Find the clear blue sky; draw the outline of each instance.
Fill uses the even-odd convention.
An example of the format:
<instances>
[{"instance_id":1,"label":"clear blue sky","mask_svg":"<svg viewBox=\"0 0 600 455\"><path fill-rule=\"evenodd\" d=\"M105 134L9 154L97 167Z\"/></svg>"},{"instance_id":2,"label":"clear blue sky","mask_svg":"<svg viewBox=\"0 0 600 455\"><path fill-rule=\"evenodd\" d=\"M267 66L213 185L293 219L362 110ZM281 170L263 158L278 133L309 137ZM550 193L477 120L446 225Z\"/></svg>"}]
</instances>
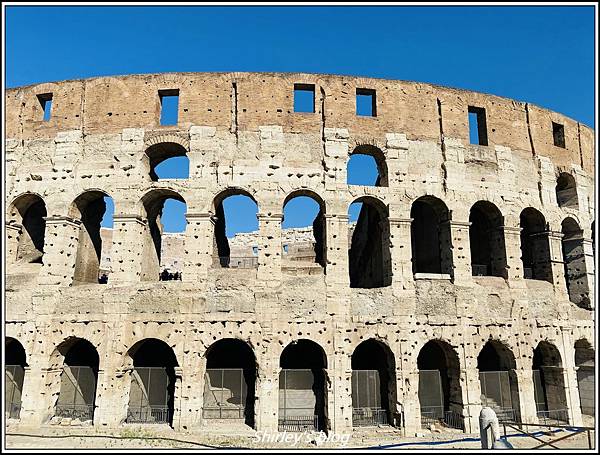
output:
<instances>
[{"instance_id":1,"label":"clear blue sky","mask_svg":"<svg viewBox=\"0 0 600 455\"><path fill-rule=\"evenodd\" d=\"M490 93L533 103L565 114L590 126L594 126L594 11L592 7L537 6L495 7L203 7L15 7L6 8L6 86L12 87L40 82L108 75L178 71L275 71L331 73L420 81ZM170 216L166 214L163 221L170 224ZM181 230L179 225L166 230ZM310 206L301 209L308 214Z\"/></svg>"}]
</instances>

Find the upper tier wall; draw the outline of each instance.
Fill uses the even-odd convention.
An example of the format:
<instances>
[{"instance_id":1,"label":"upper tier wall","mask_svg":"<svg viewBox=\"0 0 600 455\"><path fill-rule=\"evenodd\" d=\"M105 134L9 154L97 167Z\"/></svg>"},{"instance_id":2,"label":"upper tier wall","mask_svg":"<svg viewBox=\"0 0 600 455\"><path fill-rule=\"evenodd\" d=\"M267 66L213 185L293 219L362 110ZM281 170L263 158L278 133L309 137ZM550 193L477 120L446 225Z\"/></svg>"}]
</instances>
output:
<instances>
[{"instance_id":1,"label":"upper tier wall","mask_svg":"<svg viewBox=\"0 0 600 455\"><path fill-rule=\"evenodd\" d=\"M159 90L179 89L178 128L187 129L193 125L213 126L220 130L258 131L260 125L281 125L284 132L321 133L323 127L346 128L353 137L373 138L382 136L391 131L405 134L409 140L440 140L442 130L445 137L469 142L468 106L485 107L489 146L503 145L525 156L540 155L551 158L556 166L578 165L593 175L594 163L594 133L592 129L565 116L530 104L496 96L436 86L423 83L355 77L296 73L168 73L97 78L32 85L6 90L6 137L22 141L55 137L58 131L83 130L84 134L118 133L124 128L160 129L159 121L160 113ZM315 84L315 113L293 113L293 90L296 83ZM355 99L357 88L376 90L376 117L356 116ZM42 107L36 95L52 93L52 118L43 122ZM565 148L555 146L553 142L552 121L564 125Z\"/></svg>"}]
</instances>

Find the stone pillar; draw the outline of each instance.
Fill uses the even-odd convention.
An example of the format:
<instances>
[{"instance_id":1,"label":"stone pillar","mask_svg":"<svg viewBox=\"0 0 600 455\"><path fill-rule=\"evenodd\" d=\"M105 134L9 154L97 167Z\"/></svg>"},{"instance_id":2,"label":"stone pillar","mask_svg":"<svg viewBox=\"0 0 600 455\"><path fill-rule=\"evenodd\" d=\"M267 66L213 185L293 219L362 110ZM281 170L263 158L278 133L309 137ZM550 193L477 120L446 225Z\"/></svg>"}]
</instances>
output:
<instances>
[{"instance_id":1,"label":"stone pillar","mask_svg":"<svg viewBox=\"0 0 600 455\"><path fill-rule=\"evenodd\" d=\"M517 377L519 404L519 414L523 423L537 423L537 413L535 401L532 366L531 365L531 359L516 359L517 367L515 371Z\"/></svg>"},{"instance_id":2,"label":"stone pillar","mask_svg":"<svg viewBox=\"0 0 600 455\"><path fill-rule=\"evenodd\" d=\"M140 281L142 270L144 245L145 241L145 234L147 226L147 221L136 215L116 214L113 218L114 222L113 239L113 243L111 253L111 273L109 277L109 284L115 284L136 283Z\"/></svg>"},{"instance_id":3,"label":"stone pillar","mask_svg":"<svg viewBox=\"0 0 600 455\"><path fill-rule=\"evenodd\" d=\"M472 285L472 273L471 258L469 238L469 230L470 222L450 221L449 224L450 228L452 256L451 260L453 273L453 281L456 285L467 286ZM476 419L479 418L477 413Z\"/></svg>"},{"instance_id":4,"label":"stone pillar","mask_svg":"<svg viewBox=\"0 0 600 455\"><path fill-rule=\"evenodd\" d=\"M326 274L326 283L333 288L349 288L350 284L349 277L348 250L349 246L348 231L348 214L339 214L335 215L329 214L325 214L326 226L326 240L327 246L326 257L327 261Z\"/></svg>"},{"instance_id":5,"label":"stone pillar","mask_svg":"<svg viewBox=\"0 0 600 455\"><path fill-rule=\"evenodd\" d=\"M520 280L524 279L523 270L523 265L521 257L521 241L520 234L522 229L519 227L505 225L501 227L504 232L504 236L506 251L507 273L507 277L509 281Z\"/></svg>"},{"instance_id":6,"label":"stone pillar","mask_svg":"<svg viewBox=\"0 0 600 455\"><path fill-rule=\"evenodd\" d=\"M558 294L567 301L569 300L566 284L564 263L562 249L562 239L563 235L561 232L553 231L548 231L548 240L550 252L551 271L555 294Z\"/></svg>"},{"instance_id":7,"label":"stone pillar","mask_svg":"<svg viewBox=\"0 0 600 455\"><path fill-rule=\"evenodd\" d=\"M267 214L263 213L257 215L259 223L259 231L258 266L257 279L265 283L270 287L277 287L281 280L281 252L282 248L281 235L281 226L283 214Z\"/></svg>"},{"instance_id":8,"label":"stone pillar","mask_svg":"<svg viewBox=\"0 0 600 455\"><path fill-rule=\"evenodd\" d=\"M96 384L95 407L93 417L93 422L94 426L98 427L102 425L108 425L109 421L107 417L113 402L109 392L108 377L104 369L99 369L98 372Z\"/></svg>"},{"instance_id":9,"label":"stone pillar","mask_svg":"<svg viewBox=\"0 0 600 455\"><path fill-rule=\"evenodd\" d=\"M344 352L340 352L337 356L333 357L331 361L333 368L328 369L328 374L331 385L328 391L328 399L327 408L331 429L334 433L341 434L352 432L352 378L351 357Z\"/></svg>"},{"instance_id":10,"label":"stone pillar","mask_svg":"<svg viewBox=\"0 0 600 455\"><path fill-rule=\"evenodd\" d=\"M419 372L415 364L413 369L405 371L399 366L397 366L396 373L396 380L398 401L401 403L401 411L403 414L403 424L406 436L413 436L418 433L422 432L421 426L420 405L418 394L419 384ZM414 358L416 363L416 355Z\"/></svg>"},{"instance_id":11,"label":"stone pillar","mask_svg":"<svg viewBox=\"0 0 600 455\"><path fill-rule=\"evenodd\" d=\"M280 369L278 366L277 359L271 359L267 352L259 362L259 369L256 381L256 398L255 402L256 430L264 432L276 432L278 428L279 373Z\"/></svg>"},{"instance_id":12,"label":"stone pillar","mask_svg":"<svg viewBox=\"0 0 600 455\"><path fill-rule=\"evenodd\" d=\"M175 431L182 431L182 409L186 404L182 398L183 389L182 388L182 383L183 369L180 367L174 367L175 381L174 395L173 400L174 404L172 426Z\"/></svg>"},{"instance_id":13,"label":"stone pillar","mask_svg":"<svg viewBox=\"0 0 600 455\"><path fill-rule=\"evenodd\" d=\"M45 385L42 379L42 370L38 365L24 367L24 376L21 400L20 423L26 426L39 426L42 422L43 418L41 405L43 404L43 400L40 400L39 392ZM30 365L33 365L31 359L29 359Z\"/></svg>"},{"instance_id":14,"label":"stone pillar","mask_svg":"<svg viewBox=\"0 0 600 455\"><path fill-rule=\"evenodd\" d=\"M460 372L460 381L462 396L465 432L470 433L475 433L479 432L479 415L482 409L481 400L481 385L479 379L478 371L476 363L476 359L470 358L465 366Z\"/></svg>"},{"instance_id":15,"label":"stone pillar","mask_svg":"<svg viewBox=\"0 0 600 455\"><path fill-rule=\"evenodd\" d=\"M415 286L412 265L411 234L411 226L412 218L389 218L390 228L390 244L392 267L392 286L400 290L413 291Z\"/></svg>"},{"instance_id":16,"label":"stone pillar","mask_svg":"<svg viewBox=\"0 0 600 455\"><path fill-rule=\"evenodd\" d=\"M6 241L5 245L6 251L6 261L7 265L14 264L16 261L19 239L22 227L20 224L10 223L5 223L6 233Z\"/></svg>"},{"instance_id":17,"label":"stone pillar","mask_svg":"<svg viewBox=\"0 0 600 455\"><path fill-rule=\"evenodd\" d=\"M575 363L575 345L571 335L563 330L562 332L563 350L563 378L565 390L566 402L568 413L568 424L576 426L583 426L577 374L577 369Z\"/></svg>"},{"instance_id":18,"label":"stone pillar","mask_svg":"<svg viewBox=\"0 0 600 455\"><path fill-rule=\"evenodd\" d=\"M68 286L72 283L77 255L79 232L81 222L65 216L52 216L45 217L46 225L43 263L38 283L45 285L55 285Z\"/></svg>"},{"instance_id":19,"label":"stone pillar","mask_svg":"<svg viewBox=\"0 0 600 455\"><path fill-rule=\"evenodd\" d=\"M197 283L206 280L212 260L212 250L213 226L210 213L186 213L187 225L185 233L184 248L184 263L182 275L182 281L192 283Z\"/></svg>"}]
</instances>

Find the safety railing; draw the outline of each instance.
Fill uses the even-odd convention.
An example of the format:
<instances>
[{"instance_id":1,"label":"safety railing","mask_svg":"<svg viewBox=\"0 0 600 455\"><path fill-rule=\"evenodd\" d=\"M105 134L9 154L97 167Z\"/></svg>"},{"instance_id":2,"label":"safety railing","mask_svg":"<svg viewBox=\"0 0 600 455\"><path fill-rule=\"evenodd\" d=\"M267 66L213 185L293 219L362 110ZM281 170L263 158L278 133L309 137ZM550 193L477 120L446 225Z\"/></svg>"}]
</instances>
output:
<instances>
[{"instance_id":1,"label":"safety railing","mask_svg":"<svg viewBox=\"0 0 600 455\"><path fill-rule=\"evenodd\" d=\"M592 433L596 429L593 427L575 427L567 425L537 424L530 424L519 422L500 422L503 427L503 437L505 441L511 435L507 435L507 428L516 431L518 435L527 436L541 444L526 449L554 448L555 449L574 449L572 442L569 442L568 446L560 447L555 444L564 441L584 432L586 433L586 444L588 449L594 449L593 443L594 439ZM540 427L549 428L544 437L551 438L547 440L542 439L542 435L537 431ZM562 432L562 429L569 432L565 435L560 434L554 439L550 439L555 436L554 431ZM527 432L528 427L533 429ZM580 449L583 447L577 447Z\"/></svg>"},{"instance_id":2,"label":"safety railing","mask_svg":"<svg viewBox=\"0 0 600 455\"><path fill-rule=\"evenodd\" d=\"M77 419L83 421L93 420L94 405L80 404L74 404L57 404L55 410L55 416L65 418Z\"/></svg>"},{"instance_id":3,"label":"safety railing","mask_svg":"<svg viewBox=\"0 0 600 455\"><path fill-rule=\"evenodd\" d=\"M245 269L252 269L258 267L258 257L252 256L239 257L233 256L227 256L223 257L219 257L219 262L222 267L234 268Z\"/></svg>"},{"instance_id":4,"label":"safety railing","mask_svg":"<svg viewBox=\"0 0 600 455\"><path fill-rule=\"evenodd\" d=\"M317 414L312 416L287 416L279 419L278 426L278 431L283 431L300 432L318 430L318 418Z\"/></svg>"},{"instance_id":5,"label":"safety railing","mask_svg":"<svg viewBox=\"0 0 600 455\"><path fill-rule=\"evenodd\" d=\"M352 422L354 427L363 426L369 426L388 425L388 412L386 409L376 408L370 408L365 407L361 408L353 408Z\"/></svg>"},{"instance_id":6,"label":"safety railing","mask_svg":"<svg viewBox=\"0 0 600 455\"><path fill-rule=\"evenodd\" d=\"M496 414L497 418L498 418L499 422L507 421L508 422L513 422L517 421L516 412L516 410L512 408L508 408L496 407L492 406L492 408Z\"/></svg>"},{"instance_id":7,"label":"safety railing","mask_svg":"<svg viewBox=\"0 0 600 455\"><path fill-rule=\"evenodd\" d=\"M442 406L421 407L421 422L423 429L433 424L437 424L441 423L448 427L456 429L464 430L464 417L456 412L454 411L444 411Z\"/></svg>"},{"instance_id":8,"label":"safety railing","mask_svg":"<svg viewBox=\"0 0 600 455\"><path fill-rule=\"evenodd\" d=\"M170 423L172 416L172 410L167 406L144 406L140 407L129 407L128 409L126 421L128 423L154 423L158 424L165 423Z\"/></svg>"},{"instance_id":9,"label":"safety railing","mask_svg":"<svg viewBox=\"0 0 600 455\"><path fill-rule=\"evenodd\" d=\"M538 422L545 424L555 424L559 425L562 423L568 423L568 409L559 409L557 410L538 410L537 412Z\"/></svg>"}]
</instances>

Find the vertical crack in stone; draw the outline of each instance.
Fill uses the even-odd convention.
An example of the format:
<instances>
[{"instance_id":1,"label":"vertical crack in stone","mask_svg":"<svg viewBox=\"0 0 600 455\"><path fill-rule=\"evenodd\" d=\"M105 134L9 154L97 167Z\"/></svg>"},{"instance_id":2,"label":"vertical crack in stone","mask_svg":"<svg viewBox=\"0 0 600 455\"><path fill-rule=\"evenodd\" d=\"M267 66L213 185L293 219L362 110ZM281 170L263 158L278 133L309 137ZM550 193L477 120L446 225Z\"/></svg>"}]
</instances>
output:
<instances>
[{"instance_id":1,"label":"vertical crack in stone","mask_svg":"<svg viewBox=\"0 0 600 455\"><path fill-rule=\"evenodd\" d=\"M440 136L441 148L443 160L442 166L443 174L443 187L445 194L447 191L447 179L446 156L446 151L444 133L443 129L442 114L442 110L441 99L437 98L438 115L440 131Z\"/></svg>"},{"instance_id":2,"label":"vertical crack in stone","mask_svg":"<svg viewBox=\"0 0 600 455\"><path fill-rule=\"evenodd\" d=\"M581 143L581 129L580 127L581 125L578 121L577 125L578 135L578 144L579 148L580 164L580 165L583 170L584 165L583 154Z\"/></svg>"},{"instance_id":3,"label":"vertical crack in stone","mask_svg":"<svg viewBox=\"0 0 600 455\"><path fill-rule=\"evenodd\" d=\"M238 143L238 104L237 83L232 81L232 86L231 99L232 97L231 106L231 123L230 132L234 133L236 138L236 146Z\"/></svg>"},{"instance_id":4,"label":"vertical crack in stone","mask_svg":"<svg viewBox=\"0 0 600 455\"><path fill-rule=\"evenodd\" d=\"M321 101L321 135L323 147L323 151L325 154L325 129L326 125L325 106L325 92L323 88L324 87L320 87Z\"/></svg>"},{"instance_id":5,"label":"vertical crack in stone","mask_svg":"<svg viewBox=\"0 0 600 455\"><path fill-rule=\"evenodd\" d=\"M85 123L85 103L86 97L87 83L84 79L83 83L81 101L81 121L80 126L82 133L82 140L85 136L85 129L84 131Z\"/></svg>"},{"instance_id":6,"label":"vertical crack in stone","mask_svg":"<svg viewBox=\"0 0 600 455\"><path fill-rule=\"evenodd\" d=\"M536 156L536 152L535 149L531 132L530 120L528 103L525 103L525 107L527 126L528 137L529 139L530 145L533 156Z\"/></svg>"}]
</instances>

